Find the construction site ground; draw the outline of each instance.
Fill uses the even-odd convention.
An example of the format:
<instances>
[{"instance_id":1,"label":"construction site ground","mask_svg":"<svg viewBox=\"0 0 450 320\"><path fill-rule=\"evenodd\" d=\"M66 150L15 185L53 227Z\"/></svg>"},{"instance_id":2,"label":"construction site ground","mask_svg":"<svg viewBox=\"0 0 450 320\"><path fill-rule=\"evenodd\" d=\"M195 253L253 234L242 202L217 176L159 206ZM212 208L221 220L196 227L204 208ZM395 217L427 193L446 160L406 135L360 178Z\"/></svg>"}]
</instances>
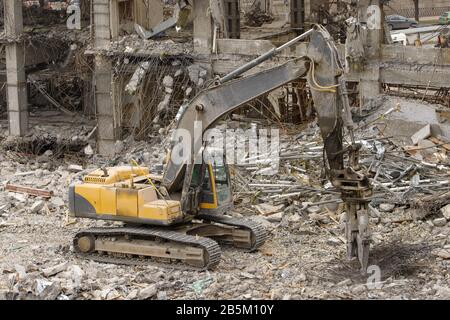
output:
<instances>
[{"instance_id":1,"label":"construction site ground","mask_svg":"<svg viewBox=\"0 0 450 320\"><path fill-rule=\"evenodd\" d=\"M78 258L73 251L72 240L76 232L87 227L119 225L121 223L75 219L68 215L67 202L67 189L69 184L88 172L103 165L127 164L132 158L149 165L162 162L164 156L161 135L148 142L137 142L131 139L116 144L116 157L107 159L94 155L90 144L93 126L89 124L78 125L66 124L56 126L51 124L36 126L30 138L35 149L28 148L27 144L18 144L2 132L2 150L0 157L0 299L221 299L450 299L450 226L439 209L419 219L411 219L411 208L408 204L376 203L378 217L371 217L372 238L370 262L369 274L361 274L358 261L347 261L342 211L337 205L302 208L302 204L327 199L323 195L317 194L296 198L274 214L266 215L251 197L239 197L239 187L234 180L237 208L227 214L256 220L264 224L269 231L268 242L257 251L252 253L224 246L220 264L214 270L200 271L185 269L177 263L161 265L162 261L141 266L126 266L99 263ZM53 191L53 195L49 200L5 190L7 184L25 186ZM317 126L313 123L306 128L304 138L317 142ZM59 138L41 150L35 150L42 136L50 142L55 134ZM320 161L316 161L307 173L311 177L320 176ZM381 272L380 279L376 278L377 267ZM386 100L386 107L390 107L393 100Z\"/></svg>"},{"instance_id":2,"label":"construction site ground","mask_svg":"<svg viewBox=\"0 0 450 320\"><path fill-rule=\"evenodd\" d=\"M448 227L440 228L432 227L426 222L395 224L388 226L380 224L373 229L382 240L372 247L371 263L379 264L384 274L382 288L369 290L366 286L366 276L359 276L358 263L345 261L345 245L329 232L338 229L337 224L324 227L313 225L307 220L286 226L274 225L269 240L265 246L255 253L247 253L225 247L221 262L215 270L207 272L185 271L170 267L136 266L121 266L99 263L78 259L71 250L72 237L81 228L95 224L81 221L68 225L64 215L29 215L12 211L7 225L3 225L0 235L1 251L1 289L5 299L14 298L15 293L23 299L43 298L76 299L132 299L136 298L183 299L381 299L449 299L448 261L434 255L432 251L450 240ZM39 293L39 286L44 286L47 281L54 288L49 292ZM49 269L59 266L63 271L55 274ZM13 292L7 289L15 282Z\"/></svg>"}]
</instances>

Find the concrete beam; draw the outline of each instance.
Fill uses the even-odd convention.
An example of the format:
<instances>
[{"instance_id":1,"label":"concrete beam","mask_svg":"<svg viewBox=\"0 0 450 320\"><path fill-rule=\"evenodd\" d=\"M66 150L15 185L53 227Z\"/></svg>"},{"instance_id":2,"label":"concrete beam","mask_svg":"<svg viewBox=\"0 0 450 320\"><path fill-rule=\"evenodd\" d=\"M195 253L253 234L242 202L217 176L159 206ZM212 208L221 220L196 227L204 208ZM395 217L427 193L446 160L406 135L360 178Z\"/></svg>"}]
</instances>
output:
<instances>
[{"instance_id":1,"label":"concrete beam","mask_svg":"<svg viewBox=\"0 0 450 320\"><path fill-rule=\"evenodd\" d=\"M5 45L6 61L7 89L8 119L9 117L9 134L15 136L23 136L28 131L28 119L27 94L25 68L25 60L24 47L23 43L15 42L17 43L10 43ZM23 32L22 2L14 0L5 0L4 14L5 16L5 32L7 37L11 38L20 37Z\"/></svg>"},{"instance_id":2,"label":"concrete beam","mask_svg":"<svg viewBox=\"0 0 450 320\"><path fill-rule=\"evenodd\" d=\"M399 85L420 86L434 88L450 88L450 66L445 69L443 68L436 68L432 66L424 66L420 69L398 68L398 66L392 65L391 67L387 66L382 68L380 74L380 79L382 83Z\"/></svg>"},{"instance_id":3,"label":"concrete beam","mask_svg":"<svg viewBox=\"0 0 450 320\"><path fill-rule=\"evenodd\" d=\"M217 53L222 54L228 54L251 55L261 55L266 52L276 47L268 40L254 40L232 39L217 39L216 43L217 45Z\"/></svg>"},{"instance_id":4,"label":"concrete beam","mask_svg":"<svg viewBox=\"0 0 450 320\"><path fill-rule=\"evenodd\" d=\"M411 46L395 45L382 45L381 60L384 62L390 62L400 64L423 65L431 65L429 64L440 66L450 65L450 48L428 48Z\"/></svg>"},{"instance_id":5,"label":"concrete beam","mask_svg":"<svg viewBox=\"0 0 450 320\"><path fill-rule=\"evenodd\" d=\"M379 78L381 83L417 86L424 86L450 88L450 49L444 48L428 48L398 45L390 45L382 44L381 49L380 60L371 61L366 67L366 74L355 72L346 75L347 81L358 82L363 78L366 82L377 75L366 75L374 69L379 69ZM301 56L306 55L308 43L303 43L297 46L296 55ZM343 45L337 45L340 56L343 57L345 49ZM371 83L369 82L363 90L370 90Z\"/></svg>"}]
</instances>

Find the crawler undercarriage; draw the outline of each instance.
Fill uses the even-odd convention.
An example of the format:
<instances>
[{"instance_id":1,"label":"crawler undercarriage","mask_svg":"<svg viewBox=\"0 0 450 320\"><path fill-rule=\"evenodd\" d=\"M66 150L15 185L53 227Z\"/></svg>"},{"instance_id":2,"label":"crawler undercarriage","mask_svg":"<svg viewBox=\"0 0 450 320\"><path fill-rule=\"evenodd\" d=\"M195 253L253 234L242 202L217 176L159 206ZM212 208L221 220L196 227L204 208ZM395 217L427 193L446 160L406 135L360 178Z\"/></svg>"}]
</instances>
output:
<instances>
[{"instance_id":1,"label":"crawler undercarriage","mask_svg":"<svg viewBox=\"0 0 450 320\"><path fill-rule=\"evenodd\" d=\"M99 228L91 228L77 233L74 239L74 248L78 255L95 261L122 264L136 264L155 263L148 257L175 261L180 261L195 268L208 269L215 267L220 261L221 251L219 244L231 245L235 247L250 251L254 251L264 243L267 237L266 231L260 224L250 220L234 218L221 215L204 215L196 216L197 221L168 228L159 228L148 226L127 225L123 227Z\"/></svg>"}]
</instances>

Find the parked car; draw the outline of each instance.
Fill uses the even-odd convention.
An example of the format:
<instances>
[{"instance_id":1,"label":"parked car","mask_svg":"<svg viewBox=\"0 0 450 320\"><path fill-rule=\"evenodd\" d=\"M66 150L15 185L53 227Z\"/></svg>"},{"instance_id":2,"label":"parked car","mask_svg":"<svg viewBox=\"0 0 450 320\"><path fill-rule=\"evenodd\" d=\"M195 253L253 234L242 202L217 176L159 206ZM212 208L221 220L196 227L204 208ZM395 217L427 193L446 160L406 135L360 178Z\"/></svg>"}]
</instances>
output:
<instances>
[{"instance_id":1,"label":"parked car","mask_svg":"<svg viewBox=\"0 0 450 320\"><path fill-rule=\"evenodd\" d=\"M449 24L450 22L450 12L446 12L442 14L439 18L439 23L442 24Z\"/></svg>"},{"instance_id":2,"label":"parked car","mask_svg":"<svg viewBox=\"0 0 450 320\"><path fill-rule=\"evenodd\" d=\"M418 24L416 20L408 18L398 15L388 15L390 16L386 16L386 23L387 23L390 30L405 29L412 28L416 28Z\"/></svg>"}]
</instances>

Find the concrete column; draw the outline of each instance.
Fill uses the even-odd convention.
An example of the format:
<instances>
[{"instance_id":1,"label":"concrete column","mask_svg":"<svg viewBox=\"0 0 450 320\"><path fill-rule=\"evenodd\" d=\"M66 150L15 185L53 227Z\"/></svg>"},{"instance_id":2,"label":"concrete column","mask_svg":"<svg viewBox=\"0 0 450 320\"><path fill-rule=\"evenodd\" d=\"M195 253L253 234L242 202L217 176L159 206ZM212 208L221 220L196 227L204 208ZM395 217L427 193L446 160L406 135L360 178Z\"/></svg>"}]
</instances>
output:
<instances>
[{"instance_id":1,"label":"concrete column","mask_svg":"<svg viewBox=\"0 0 450 320\"><path fill-rule=\"evenodd\" d=\"M100 55L97 55L95 59L95 89L96 107L97 123L98 127L97 134L97 138L98 152L102 155L110 155L114 154L114 148L115 142L118 137L118 131L116 128L114 116L114 107L112 103L111 93L112 89L112 76L111 71L112 65L108 58Z\"/></svg>"},{"instance_id":2,"label":"concrete column","mask_svg":"<svg viewBox=\"0 0 450 320\"><path fill-rule=\"evenodd\" d=\"M305 0L291 0L290 3L290 18L291 28L296 30L299 34L303 32L304 32L305 28Z\"/></svg>"},{"instance_id":3,"label":"concrete column","mask_svg":"<svg viewBox=\"0 0 450 320\"><path fill-rule=\"evenodd\" d=\"M228 38L233 39L240 39L240 11L239 0L223 0L224 6L225 26L227 30L227 34ZM264 4L265 7L265 3Z\"/></svg>"},{"instance_id":4,"label":"concrete column","mask_svg":"<svg viewBox=\"0 0 450 320\"><path fill-rule=\"evenodd\" d=\"M115 142L119 137L120 131L116 123L114 113L115 107L112 98L112 68L111 61L100 53L95 56L95 73L94 77L95 87L96 114L97 118L97 144L99 154L107 156L114 154L114 146ZM111 39L111 30L110 25L111 19L110 0L94 0L93 6L95 37L95 46L96 50L105 49L109 46Z\"/></svg>"},{"instance_id":5,"label":"concrete column","mask_svg":"<svg viewBox=\"0 0 450 320\"><path fill-rule=\"evenodd\" d=\"M211 15L209 12L209 0L196 0L193 5L194 27L193 33L194 49L196 53L203 54L210 54L212 49L213 33L213 25Z\"/></svg>"},{"instance_id":6,"label":"concrete column","mask_svg":"<svg viewBox=\"0 0 450 320\"><path fill-rule=\"evenodd\" d=\"M19 40L16 42L8 43L5 48L6 58L7 88L7 96L9 127L9 134L15 136L23 136L28 131L28 126L27 91L26 85L25 64L25 53L23 43ZM14 0L4 0L4 12L5 20L4 25L6 36L12 39L18 39L23 33L23 25L22 2Z\"/></svg>"},{"instance_id":7,"label":"concrete column","mask_svg":"<svg viewBox=\"0 0 450 320\"><path fill-rule=\"evenodd\" d=\"M115 40L118 38L120 29L120 22L119 1L117 0L110 0L110 8L109 12L110 12L111 39Z\"/></svg>"},{"instance_id":8,"label":"concrete column","mask_svg":"<svg viewBox=\"0 0 450 320\"><path fill-rule=\"evenodd\" d=\"M361 106L371 102L376 97L381 93L380 70L380 64L381 46L383 42L384 34L383 36L384 16L380 4L380 0L364 0L360 2L359 15L360 21L366 23L368 29L367 34L367 39L365 47L367 61L364 70L361 74L360 85L360 100Z\"/></svg>"},{"instance_id":9,"label":"concrete column","mask_svg":"<svg viewBox=\"0 0 450 320\"><path fill-rule=\"evenodd\" d=\"M110 42L111 38L110 21L111 17L110 8L110 0L93 0L93 7L95 38L95 49L106 49Z\"/></svg>"}]
</instances>

